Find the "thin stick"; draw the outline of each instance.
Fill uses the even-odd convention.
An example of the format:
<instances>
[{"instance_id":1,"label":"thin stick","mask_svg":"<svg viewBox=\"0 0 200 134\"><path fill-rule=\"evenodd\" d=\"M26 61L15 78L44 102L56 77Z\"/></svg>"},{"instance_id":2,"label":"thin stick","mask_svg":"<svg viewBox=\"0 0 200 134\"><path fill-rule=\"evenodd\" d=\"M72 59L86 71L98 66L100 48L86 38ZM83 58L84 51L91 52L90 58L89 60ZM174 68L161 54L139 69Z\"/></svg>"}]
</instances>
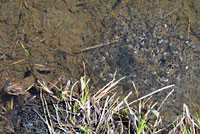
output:
<instances>
[{"instance_id":1,"label":"thin stick","mask_svg":"<svg viewBox=\"0 0 200 134\"><path fill-rule=\"evenodd\" d=\"M188 23L187 32L187 37L189 41L190 35L190 27L191 23L190 19L188 19Z\"/></svg>"},{"instance_id":2,"label":"thin stick","mask_svg":"<svg viewBox=\"0 0 200 134\"><path fill-rule=\"evenodd\" d=\"M137 98L138 98L139 94L139 93L135 85L134 81L132 81L133 86L135 90Z\"/></svg>"},{"instance_id":3,"label":"thin stick","mask_svg":"<svg viewBox=\"0 0 200 134\"><path fill-rule=\"evenodd\" d=\"M167 17L171 14L172 14L176 11L180 9L181 8L177 8L171 11L167 14L163 17L165 18Z\"/></svg>"},{"instance_id":4,"label":"thin stick","mask_svg":"<svg viewBox=\"0 0 200 134\"><path fill-rule=\"evenodd\" d=\"M35 112L47 126L48 124L39 112L34 108L33 110L35 111Z\"/></svg>"},{"instance_id":5,"label":"thin stick","mask_svg":"<svg viewBox=\"0 0 200 134\"><path fill-rule=\"evenodd\" d=\"M18 60L10 64L11 65L19 64L25 61L25 59L20 59L22 60Z\"/></svg>"},{"instance_id":6,"label":"thin stick","mask_svg":"<svg viewBox=\"0 0 200 134\"><path fill-rule=\"evenodd\" d=\"M49 120L52 133L54 134L53 124L51 118L50 119L50 114L48 106L46 100L46 99L43 95L44 102L46 109L47 114L48 116L48 120Z\"/></svg>"},{"instance_id":7,"label":"thin stick","mask_svg":"<svg viewBox=\"0 0 200 134\"><path fill-rule=\"evenodd\" d=\"M81 50L80 52L84 52L98 48L102 47L103 46L111 45L115 43L119 42L119 40L116 40L109 42L96 45L86 48Z\"/></svg>"},{"instance_id":8,"label":"thin stick","mask_svg":"<svg viewBox=\"0 0 200 134\"><path fill-rule=\"evenodd\" d=\"M43 110L45 117L45 119L44 119L47 126L49 130L50 134L52 134L51 127L49 124L47 117L47 115L44 102L43 97L42 91L40 89L40 96L42 103Z\"/></svg>"}]
</instances>

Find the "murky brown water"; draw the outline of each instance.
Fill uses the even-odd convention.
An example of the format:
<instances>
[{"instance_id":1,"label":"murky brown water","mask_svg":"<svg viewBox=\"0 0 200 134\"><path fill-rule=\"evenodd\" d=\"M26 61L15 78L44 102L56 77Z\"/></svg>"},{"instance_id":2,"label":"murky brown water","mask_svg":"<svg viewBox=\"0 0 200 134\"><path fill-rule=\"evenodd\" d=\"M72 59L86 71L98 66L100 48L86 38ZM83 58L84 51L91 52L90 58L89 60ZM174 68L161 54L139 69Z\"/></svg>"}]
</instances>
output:
<instances>
[{"instance_id":1,"label":"murky brown water","mask_svg":"<svg viewBox=\"0 0 200 134\"><path fill-rule=\"evenodd\" d=\"M141 96L161 87L172 84L176 84L175 91L166 104L167 110L163 109L165 117L169 116L168 120L173 120L176 115L181 113L182 103L191 104L200 104L200 90L199 86L200 68L200 0L186 1L179 0L175 1L144 1L140 0L136 1L122 1L110 0L109 2L103 1L75 1L59 0L46 2L41 0L31 1L15 2L0 1L0 75L1 80L0 84L2 88L6 81L16 81L24 78L29 64L44 64L54 70L47 74L42 74L42 77L51 81L63 74L70 79L78 80L83 72L82 62L85 61L89 76L92 80L92 84L99 88L112 78L114 72L118 70L117 78L127 76L126 81L123 81L118 92L125 95L133 89L131 82L133 80L139 90ZM153 97L161 101L169 91L160 93ZM80 51L99 44L109 44L82 52ZM32 56L28 56L20 45L21 41Z\"/></svg>"}]
</instances>

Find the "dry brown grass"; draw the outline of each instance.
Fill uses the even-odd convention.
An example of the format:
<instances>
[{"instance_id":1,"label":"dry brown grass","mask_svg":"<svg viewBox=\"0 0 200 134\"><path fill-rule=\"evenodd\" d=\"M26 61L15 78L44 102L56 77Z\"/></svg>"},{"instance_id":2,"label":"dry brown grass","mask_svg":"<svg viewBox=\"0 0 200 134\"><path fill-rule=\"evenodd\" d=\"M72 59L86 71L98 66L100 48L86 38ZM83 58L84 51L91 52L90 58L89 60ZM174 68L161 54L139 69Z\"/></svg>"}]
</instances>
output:
<instances>
[{"instance_id":1,"label":"dry brown grass","mask_svg":"<svg viewBox=\"0 0 200 134\"><path fill-rule=\"evenodd\" d=\"M49 110L46 100L41 90L40 96L42 101L43 111L46 117L42 117L41 114L35 111L47 125L50 134L58 133L58 130L67 133L106 133L104 134L126 133L133 134L131 133L144 134L169 133L172 134L180 133L193 134L199 132L199 128L198 119L194 120L191 116L188 108L186 104L183 104L183 114L178 117L173 123L166 126L162 126L162 117L160 111L161 108L167 99L172 93L174 89L171 90L161 104L159 104L156 102L151 102L151 97L156 93L160 92L164 90L173 88L174 85L167 86L157 90L140 98L132 102L128 102L128 98L132 95L132 91L123 99L117 96L116 95L116 91L117 85L123 78L116 80L114 75L114 79L94 94L90 94L89 79L87 81L86 76L81 77L80 81L75 82L75 84L71 86L71 89L62 92L62 98L56 104L52 104L56 115L52 120L52 116ZM74 87L79 84L81 89L80 88L81 93L79 94L73 91ZM40 82L42 87L44 91L50 91L46 85L42 82ZM137 109L133 109L133 105L138 105ZM61 103L65 105L60 106Z\"/></svg>"}]
</instances>

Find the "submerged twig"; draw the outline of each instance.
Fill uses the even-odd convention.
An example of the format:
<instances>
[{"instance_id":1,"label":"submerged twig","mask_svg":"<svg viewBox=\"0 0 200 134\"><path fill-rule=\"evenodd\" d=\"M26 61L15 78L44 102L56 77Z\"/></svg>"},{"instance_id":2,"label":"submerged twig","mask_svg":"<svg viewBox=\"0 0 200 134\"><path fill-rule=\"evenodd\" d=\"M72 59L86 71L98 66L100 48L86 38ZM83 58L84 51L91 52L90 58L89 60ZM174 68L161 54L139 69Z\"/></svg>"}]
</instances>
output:
<instances>
[{"instance_id":1,"label":"submerged twig","mask_svg":"<svg viewBox=\"0 0 200 134\"><path fill-rule=\"evenodd\" d=\"M98 48L105 46L111 45L115 43L119 42L119 40L113 40L115 41L111 41L109 42L96 45L82 49L81 50L80 52L77 53L82 53L88 51Z\"/></svg>"}]
</instances>

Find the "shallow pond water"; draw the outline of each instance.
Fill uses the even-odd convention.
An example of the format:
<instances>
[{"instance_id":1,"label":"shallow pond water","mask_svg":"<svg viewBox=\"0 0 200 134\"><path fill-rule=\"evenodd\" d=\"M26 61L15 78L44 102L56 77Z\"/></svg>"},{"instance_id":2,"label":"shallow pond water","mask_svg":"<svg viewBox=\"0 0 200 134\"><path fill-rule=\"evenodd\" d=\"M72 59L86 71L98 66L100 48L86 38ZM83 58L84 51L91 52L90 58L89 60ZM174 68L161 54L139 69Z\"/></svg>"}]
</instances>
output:
<instances>
[{"instance_id":1,"label":"shallow pond water","mask_svg":"<svg viewBox=\"0 0 200 134\"><path fill-rule=\"evenodd\" d=\"M98 44L105 44L105 46L89 51L85 55L85 59L87 59L92 68L104 82L111 80L116 70L118 70L117 78L127 76L126 80L123 83L123 90L120 94L127 95L129 91L134 91L133 85L131 88L132 82L133 81L138 89L140 96L142 96L162 87L173 84L175 85L175 90L167 102L166 107L171 109L163 109L164 115L171 121L176 115L181 113L182 104L185 103L189 105L192 110L191 102L193 105L200 104L200 99L199 92L200 94L199 81L200 62L199 47L199 36L195 36L191 30L192 29L191 21L195 22L196 18L198 21L198 16L190 16L186 14L186 5L189 6L190 4L184 2L173 10L166 9L171 7L170 2L165 4L164 8L157 7L156 5L144 2L139 9L138 4L134 3L121 6L118 7L118 13L111 19L106 19L106 29L101 34ZM171 91L169 90L152 97L154 98L154 100L160 101ZM187 8L187 13L194 13Z\"/></svg>"},{"instance_id":2,"label":"shallow pond water","mask_svg":"<svg viewBox=\"0 0 200 134\"><path fill-rule=\"evenodd\" d=\"M37 64L43 64L54 70L46 74L40 74L44 79L51 81L64 74L70 79L79 80L83 73L83 61L86 63L87 73L91 80L92 88L94 92L111 80L116 70L118 70L116 77L119 78L126 76L125 80L121 82L117 91L119 95L125 96L131 91L135 91L132 85L133 80L139 91L139 96L142 96L155 90L168 85L175 84L175 90L168 100L161 112L167 117L168 121L174 120L177 115L181 113L183 103L190 104L200 104L200 78L200 21L200 3L198 0L190 1L183 1L179 0L173 1L168 0L144 1L139 0L133 1L122 1L118 0L104 1L91 1L59 0L47 2L41 0L35 1L28 1L17 2L0 1L0 72L1 79L0 86L3 87L6 81L15 81L23 79L26 74L28 65ZM166 90L155 95L153 99L160 102L172 90ZM29 52L31 56L28 55L20 45L22 43ZM189 105L193 112L193 105ZM133 95L132 100L137 98ZM2 102L3 106L6 103Z\"/></svg>"}]
</instances>

